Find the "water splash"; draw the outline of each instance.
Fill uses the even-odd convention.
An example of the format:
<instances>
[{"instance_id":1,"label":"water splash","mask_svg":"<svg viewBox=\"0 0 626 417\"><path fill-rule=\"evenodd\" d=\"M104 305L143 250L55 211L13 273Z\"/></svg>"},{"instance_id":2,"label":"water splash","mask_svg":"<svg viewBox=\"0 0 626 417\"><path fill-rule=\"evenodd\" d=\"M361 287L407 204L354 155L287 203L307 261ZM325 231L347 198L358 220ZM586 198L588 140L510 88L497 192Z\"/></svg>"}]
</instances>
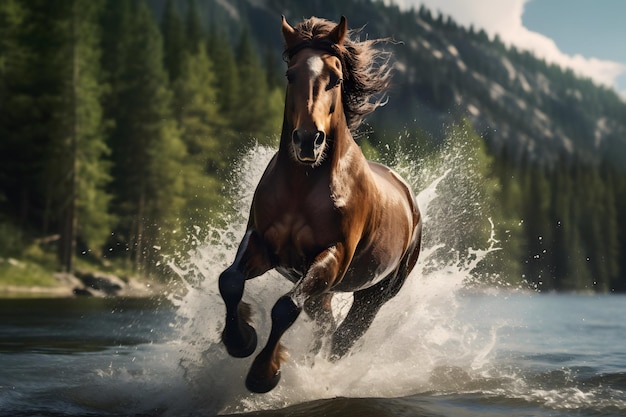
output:
<instances>
[{"instance_id":1,"label":"water splash","mask_svg":"<svg viewBox=\"0 0 626 417\"><path fill-rule=\"evenodd\" d=\"M281 407L309 400L337 397L401 396L431 390L440 369L473 369L485 362L495 340L495 331L482 337L457 314L458 294L478 264L494 250L496 241L486 242L488 249L463 252L439 237L463 234L470 211L466 207L442 224L435 223L443 207L461 206L472 200L476 190L466 187L472 182L462 181L461 188L455 178L466 178L471 167L458 152L449 152L439 163L420 170L417 163L398 161L396 168L413 185L429 181L417 197L424 220L424 247L417 265L399 294L382 308L372 326L347 357L335 363L328 362L323 355L310 357L312 324L304 314L285 335L282 341L289 350L290 360L282 366L282 381L274 391L262 396L247 393L243 383L252 359L235 359L228 356L220 343L220 334L223 324L224 307L217 290L218 276L234 258L237 246L243 234L254 188L274 151L259 145L240 161L232 185L235 192L233 213L223 227L211 229L204 243L199 242L185 261L170 264L186 285L187 295L177 300L181 348L180 363L196 403L194 407L213 411L230 413ZM276 300L290 289L292 284L274 272L247 282L244 300L251 304L255 313L253 318L261 346L266 339L270 328L269 313ZM350 304L350 296L336 296L333 305L339 318Z\"/></svg>"}]
</instances>

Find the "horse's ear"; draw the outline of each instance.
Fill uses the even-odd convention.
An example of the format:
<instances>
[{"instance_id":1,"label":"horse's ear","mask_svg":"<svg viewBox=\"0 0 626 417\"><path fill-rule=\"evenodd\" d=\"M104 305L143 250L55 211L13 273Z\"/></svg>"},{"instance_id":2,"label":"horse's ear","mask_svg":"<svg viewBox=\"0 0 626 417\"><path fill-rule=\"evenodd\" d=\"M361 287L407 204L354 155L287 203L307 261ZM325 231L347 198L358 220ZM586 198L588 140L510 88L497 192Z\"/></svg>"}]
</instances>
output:
<instances>
[{"instance_id":1,"label":"horse's ear","mask_svg":"<svg viewBox=\"0 0 626 417\"><path fill-rule=\"evenodd\" d=\"M334 43L338 45L342 45L346 37L347 31L347 19L342 15L339 24L330 32L328 36L330 40Z\"/></svg>"},{"instance_id":2,"label":"horse's ear","mask_svg":"<svg viewBox=\"0 0 626 417\"><path fill-rule=\"evenodd\" d=\"M294 46L298 42L298 37L295 30L287 21L284 15L282 17L282 29L281 27L283 37L287 48L288 49Z\"/></svg>"}]
</instances>

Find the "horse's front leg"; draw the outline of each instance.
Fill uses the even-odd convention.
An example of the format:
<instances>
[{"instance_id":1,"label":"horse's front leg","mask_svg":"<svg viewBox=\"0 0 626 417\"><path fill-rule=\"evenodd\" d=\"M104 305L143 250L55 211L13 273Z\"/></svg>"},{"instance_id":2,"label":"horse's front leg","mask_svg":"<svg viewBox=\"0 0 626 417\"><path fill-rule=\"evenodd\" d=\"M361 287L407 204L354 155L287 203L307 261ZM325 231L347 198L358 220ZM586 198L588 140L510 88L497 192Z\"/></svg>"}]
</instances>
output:
<instances>
[{"instance_id":1,"label":"horse's front leg","mask_svg":"<svg viewBox=\"0 0 626 417\"><path fill-rule=\"evenodd\" d=\"M334 333L336 329L336 325L334 317L332 313L332 305L331 305L333 294L329 292L317 296L313 296L307 299L304 305L304 310L310 318L314 319L315 327L313 337L314 337L311 351L312 357L318 354L322 348L325 337Z\"/></svg>"},{"instance_id":2,"label":"horse's front leg","mask_svg":"<svg viewBox=\"0 0 626 417\"><path fill-rule=\"evenodd\" d=\"M219 281L219 290L226 307L226 316L225 325L222 335L222 340L228 352L232 356L241 358L250 356L255 350L257 343L257 337L256 332L250 324L251 318L251 310L249 305L241 301L246 280L259 276L271 268L264 245L255 230L249 230L240 244L235 260L232 265L220 274Z\"/></svg>"},{"instance_id":3,"label":"horse's front leg","mask_svg":"<svg viewBox=\"0 0 626 417\"><path fill-rule=\"evenodd\" d=\"M319 297L331 288L338 275L343 256L341 247L333 246L319 254L305 275L294 287L290 292L280 298L274 306L271 313L272 325L268 342L255 359L248 374L246 385L251 392L264 393L270 391L277 385L280 379L280 365L286 358L286 353L279 341L286 330L295 322L307 300L311 297Z\"/></svg>"}]
</instances>

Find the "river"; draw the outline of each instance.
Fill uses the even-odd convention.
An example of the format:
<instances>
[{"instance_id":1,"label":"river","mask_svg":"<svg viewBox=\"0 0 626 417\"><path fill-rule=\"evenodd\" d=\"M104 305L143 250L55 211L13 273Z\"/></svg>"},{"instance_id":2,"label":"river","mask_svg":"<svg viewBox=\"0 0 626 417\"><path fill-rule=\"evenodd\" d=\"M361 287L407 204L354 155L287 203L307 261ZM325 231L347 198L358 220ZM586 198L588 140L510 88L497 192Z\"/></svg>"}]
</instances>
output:
<instances>
[{"instance_id":1,"label":"river","mask_svg":"<svg viewBox=\"0 0 626 417\"><path fill-rule=\"evenodd\" d=\"M500 293L488 294L457 294L453 326L447 323L425 329L425 334L402 335L395 344L392 337L375 349L365 343L359 348L366 352L368 365L364 368L360 352L333 365L329 363L297 364L292 356L277 392L266 396L246 394L242 386L245 367L219 352L220 346L201 346L203 371L189 370L190 346L182 341L175 307L168 302L93 299L3 300L0 304L0 416L213 416L224 412L263 416L594 416L625 415L626 407L626 296L537 295ZM454 329L464 334L445 334ZM404 350L414 348L419 355Z\"/></svg>"}]
</instances>

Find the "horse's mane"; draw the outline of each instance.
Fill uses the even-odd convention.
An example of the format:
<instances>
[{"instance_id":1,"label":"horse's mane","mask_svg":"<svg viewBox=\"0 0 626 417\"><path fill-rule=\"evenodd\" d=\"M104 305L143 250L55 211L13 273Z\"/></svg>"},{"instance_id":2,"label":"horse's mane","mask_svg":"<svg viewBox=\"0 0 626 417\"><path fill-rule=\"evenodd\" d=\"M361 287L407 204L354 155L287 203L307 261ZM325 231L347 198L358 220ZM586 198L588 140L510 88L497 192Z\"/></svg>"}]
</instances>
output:
<instances>
[{"instance_id":1,"label":"horse's mane","mask_svg":"<svg viewBox=\"0 0 626 417\"><path fill-rule=\"evenodd\" d=\"M326 37L337 24L324 19L312 17L300 23L294 28L301 42L290 48L285 50L283 57L288 60L301 50L305 48L321 49L333 54L341 60L343 68L343 104L349 130L354 134L365 116L386 103L385 90L390 86L392 66L389 62L391 53L374 48L376 44L389 41L389 39L358 40L359 30L350 30L341 46L335 44Z\"/></svg>"}]
</instances>

